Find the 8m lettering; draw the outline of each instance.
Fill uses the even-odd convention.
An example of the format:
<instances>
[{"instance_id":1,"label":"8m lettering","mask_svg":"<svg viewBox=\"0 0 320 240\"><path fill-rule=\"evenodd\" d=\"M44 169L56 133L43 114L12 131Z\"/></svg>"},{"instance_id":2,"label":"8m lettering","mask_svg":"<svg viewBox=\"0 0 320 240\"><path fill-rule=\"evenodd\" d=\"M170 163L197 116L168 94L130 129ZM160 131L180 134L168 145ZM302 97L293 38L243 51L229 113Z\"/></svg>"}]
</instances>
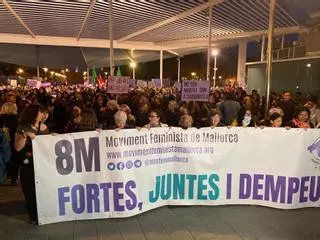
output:
<instances>
[{"instance_id":1,"label":"8m lettering","mask_svg":"<svg viewBox=\"0 0 320 240\"><path fill-rule=\"evenodd\" d=\"M71 142L67 140L61 140L55 144L55 152L57 157L56 160L56 168L59 174L63 175L67 175L71 173L75 167L77 172L79 173L84 171L89 172L93 171L92 169L94 164L94 171L100 171L100 157L99 142L99 138L95 137L91 137L93 138L89 138L89 142L88 151L84 139L75 139L74 141L75 161L72 156L73 150L73 146ZM84 170L82 169L84 165Z\"/></svg>"}]
</instances>

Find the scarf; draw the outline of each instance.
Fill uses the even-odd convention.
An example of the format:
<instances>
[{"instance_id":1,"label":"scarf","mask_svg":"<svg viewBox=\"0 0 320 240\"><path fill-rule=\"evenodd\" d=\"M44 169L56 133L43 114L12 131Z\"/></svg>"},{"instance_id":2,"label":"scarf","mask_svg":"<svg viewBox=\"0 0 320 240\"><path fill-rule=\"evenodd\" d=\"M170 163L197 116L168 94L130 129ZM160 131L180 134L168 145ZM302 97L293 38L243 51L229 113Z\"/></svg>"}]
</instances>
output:
<instances>
[{"instance_id":1,"label":"scarf","mask_svg":"<svg viewBox=\"0 0 320 240\"><path fill-rule=\"evenodd\" d=\"M296 127L301 128L311 128L310 123L308 122L302 122L297 119L294 119L293 122Z\"/></svg>"}]
</instances>

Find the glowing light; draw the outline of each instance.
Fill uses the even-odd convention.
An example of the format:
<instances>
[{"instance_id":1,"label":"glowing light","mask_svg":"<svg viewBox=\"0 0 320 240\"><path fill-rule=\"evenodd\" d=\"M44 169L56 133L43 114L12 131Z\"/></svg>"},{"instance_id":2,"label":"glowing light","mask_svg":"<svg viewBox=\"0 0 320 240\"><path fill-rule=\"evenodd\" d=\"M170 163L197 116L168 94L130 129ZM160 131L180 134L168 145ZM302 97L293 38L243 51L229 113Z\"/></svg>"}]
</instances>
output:
<instances>
[{"instance_id":1,"label":"glowing light","mask_svg":"<svg viewBox=\"0 0 320 240\"><path fill-rule=\"evenodd\" d=\"M21 68L20 67L17 71L18 74L20 74L24 73L24 70Z\"/></svg>"},{"instance_id":2,"label":"glowing light","mask_svg":"<svg viewBox=\"0 0 320 240\"><path fill-rule=\"evenodd\" d=\"M217 49L213 49L212 52L212 56L218 56L219 54L219 50Z\"/></svg>"},{"instance_id":3,"label":"glowing light","mask_svg":"<svg viewBox=\"0 0 320 240\"><path fill-rule=\"evenodd\" d=\"M311 66L311 64L309 63L306 65L309 69Z\"/></svg>"},{"instance_id":4,"label":"glowing light","mask_svg":"<svg viewBox=\"0 0 320 240\"><path fill-rule=\"evenodd\" d=\"M65 78L68 76L62 74L53 72L52 74L53 74L58 77Z\"/></svg>"},{"instance_id":5,"label":"glowing light","mask_svg":"<svg viewBox=\"0 0 320 240\"><path fill-rule=\"evenodd\" d=\"M196 72L192 72L191 75L191 76L195 77L193 76L196 76Z\"/></svg>"},{"instance_id":6,"label":"glowing light","mask_svg":"<svg viewBox=\"0 0 320 240\"><path fill-rule=\"evenodd\" d=\"M69 72L69 69L67 68L64 70L67 72Z\"/></svg>"},{"instance_id":7,"label":"glowing light","mask_svg":"<svg viewBox=\"0 0 320 240\"><path fill-rule=\"evenodd\" d=\"M47 72L48 70L49 69L45 67L44 69L43 67L44 72Z\"/></svg>"},{"instance_id":8,"label":"glowing light","mask_svg":"<svg viewBox=\"0 0 320 240\"><path fill-rule=\"evenodd\" d=\"M136 68L137 65L136 62L132 61L131 63L130 61L130 67L132 68Z\"/></svg>"}]
</instances>

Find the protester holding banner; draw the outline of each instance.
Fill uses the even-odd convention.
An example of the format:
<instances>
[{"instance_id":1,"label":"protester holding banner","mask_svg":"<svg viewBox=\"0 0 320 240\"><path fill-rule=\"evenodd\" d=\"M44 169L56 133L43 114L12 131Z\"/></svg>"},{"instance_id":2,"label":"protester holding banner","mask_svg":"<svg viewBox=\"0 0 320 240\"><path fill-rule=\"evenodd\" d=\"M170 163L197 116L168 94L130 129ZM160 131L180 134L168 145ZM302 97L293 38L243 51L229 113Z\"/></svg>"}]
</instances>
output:
<instances>
[{"instance_id":1,"label":"protester holding banner","mask_svg":"<svg viewBox=\"0 0 320 240\"><path fill-rule=\"evenodd\" d=\"M20 179L23 192L26 202L27 209L30 219L33 223L37 223L37 209L36 205L35 184L33 162L32 145L32 141L37 135L48 134L49 130L45 124L41 122L42 117L43 119L43 114L40 109L40 105L30 105L22 112L17 130L17 133L15 137L15 150L19 153L19 157L21 162L20 175Z\"/></svg>"},{"instance_id":2,"label":"protester holding banner","mask_svg":"<svg viewBox=\"0 0 320 240\"><path fill-rule=\"evenodd\" d=\"M128 124L127 123L127 116L125 112L120 110L119 111L118 110L114 116L114 118L115 126L112 128L118 129L116 130L123 129L128 129L133 127Z\"/></svg>"},{"instance_id":3,"label":"protester holding banner","mask_svg":"<svg viewBox=\"0 0 320 240\"><path fill-rule=\"evenodd\" d=\"M224 125L225 124L221 123L221 113L218 111L214 111L216 112L213 112L209 119L209 126L213 128L219 127L223 127Z\"/></svg>"},{"instance_id":4,"label":"protester holding banner","mask_svg":"<svg viewBox=\"0 0 320 240\"><path fill-rule=\"evenodd\" d=\"M301 107L297 112L294 119L287 123L286 126L293 128L311 128L315 127L310 123L310 112L308 108L304 107Z\"/></svg>"},{"instance_id":5,"label":"protester holding banner","mask_svg":"<svg viewBox=\"0 0 320 240\"><path fill-rule=\"evenodd\" d=\"M149 128L148 129L152 128L163 127L168 127L168 125L160 122L160 117L159 113L155 110L154 110L150 112L149 117L149 124L147 124L143 127L145 128Z\"/></svg>"},{"instance_id":6,"label":"protester holding banner","mask_svg":"<svg viewBox=\"0 0 320 240\"><path fill-rule=\"evenodd\" d=\"M135 117L131 114L131 110L129 106L125 104L123 104L120 106L120 110L126 113L127 117L127 124L133 127L137 126L136 125L136 122Z\"/></svg>"},{"instance_id":7,"label":"protester holding banner","mask_svg":"<svg viewBox=\"0 0 320 240\"><path fill-rule=\"evenodd\" d=\"M257 125L255 119L255 118L252 114L251 110L246 110L242 120L242 126L245 127L256 127Z\"/></svg>"},{"instance_id":8,"label":"protester holding banner","mask_svg":"<svg viewBox=\"0 0 320 240\"><path fill-rule=\"evenodd\" d=\"M268 126L271 127L278 128L282 126L282 115L279 113L276 112L272 114L269 118L269 122L270 122Z\"/></svg>"},{"instance_id":9,"label":"protester holding banner","mask_svg":"<svg viewBox=\"0 0 320 240\"><path fill-rule=\"evenodd\" d=\"M181 117L179 123L179 127L181 127L183 129L187 129L192 127L193 125L193 120L192 116L188 115L185 115Z\"/></svg>"}]
</instances>

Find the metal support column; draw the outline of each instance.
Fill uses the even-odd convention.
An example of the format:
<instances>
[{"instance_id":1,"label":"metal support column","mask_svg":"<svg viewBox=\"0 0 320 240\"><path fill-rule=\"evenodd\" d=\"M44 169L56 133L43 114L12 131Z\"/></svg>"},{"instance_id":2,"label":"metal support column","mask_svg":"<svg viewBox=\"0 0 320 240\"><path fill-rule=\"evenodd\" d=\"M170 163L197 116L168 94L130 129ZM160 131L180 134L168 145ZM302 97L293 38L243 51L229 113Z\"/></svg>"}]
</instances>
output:
<instances>
[{"instance_id":1,"label":"metal support column","mask_svg":"<svg viewBox=\"0 0 320 240\"><path fill-rule=\"evenodd\" d=\"M160 74L161 86L163 86L163 50L161 50L160 53Z\"/></svg>"},{"instance_id":2,"label":"metal support column","mask_svg":"<svg viewBox=\"0 0 320 240\"><path fill-rule=\"evenodd\" d=\"M135 74L135 67L132 68L133 72L133 79L136 79Z\"/></svg>"},{"instance_id":3,"label":"metal support column","mask_svg":"<svg viewBox=\"0 0 320 240\"><path fill-rule=\"evenodd\" d=\"M266 37L264 34L262 37L261 55L261 61L262 63L265 59L265 49Z\"/></svg>"},{"instance_id":4,"label":"metal support column","mask_svg":"<svg viewBox=\"0 0 320 240\"><path fill-rule=\"evenodd\" d=\"M37 72L37 80L40 81L40 74L39 59L39 49L37 45L36 48L36 58Z\"/></svg>"},{"instance_id":5,"label":"metal support column","mask_svg":"<svg viewBox=\"0 0 320 240\"><path fill-rule=\"evenodd\" d=\"M216 87L216 83L217 71L218 70L217 67L217 55L215 55L214 58L214 69L213 84L214 89Z\"/></svg>"},{"instance_id":6,"label":"metal support column","mask_svg":"<svg viewBox=\"0 0 320 240\"><path fill-rule=\"evenodd\" d=\"M181 59L179 56L177 60L178 60L178 82L180 82L181 68Z\"/></svg>"},{"instance_id":7,"label":"metal support column","mask_svg":"<svg viewBox=\"0 0 320 240\"><path fill-rule=\"evenodd\" d=\"M246 68L247 50L247 41L245 40L241 40L239 43L238 60L237 77L238 85L244 89L247 89L246 78Z\"/></svg>"},{"instance_id":8,"label":"metal support column","mask_svg":"<svg viewBox=\"0 0 320 240\"><path fill-rule=\"evenodd\" d=\"M109 29L110 47L110 75L113 76L114 76L114 57L113 40L113 0L109 0Z\"/></svg>"},{"instance_id":9,"label":"metal support column","mask_svg":"<svg viewBox=\"0 0 320 240\"><path fill-rule=\"evenodd\" d=\"M211 64L212 48L211 44L212 38L212 5L211 3L209 7L208 22L208 45L207 68L207 81L211 81Z\"/></svg>"},{"instance_id":10,"label":"metal support column","mask_svg":"<svg viewBox=\"0 0 320 240\"><path fill-rule=\"evenodd\" d=\"M272 53L273 49L273 45L274 25L274 18L275 12L276 0L270 0L269 20L268 40L267 62L266 75L267 82L266 93L266 99L265 114L265 118L269 117L268 116L270 101L270 91L271 87L272 71L272 66L273 55Z\"/></svg>"},{"instance_id":11,"label":"metal support column","mask_svg":"<svg viewBox=\"0 0 320 240\"><path fill-rule=\"evenodd\" d=\"M281 49L284 49L285 37L285 35L282 35L281 38Z\"/></svg>"}]
</instances>

